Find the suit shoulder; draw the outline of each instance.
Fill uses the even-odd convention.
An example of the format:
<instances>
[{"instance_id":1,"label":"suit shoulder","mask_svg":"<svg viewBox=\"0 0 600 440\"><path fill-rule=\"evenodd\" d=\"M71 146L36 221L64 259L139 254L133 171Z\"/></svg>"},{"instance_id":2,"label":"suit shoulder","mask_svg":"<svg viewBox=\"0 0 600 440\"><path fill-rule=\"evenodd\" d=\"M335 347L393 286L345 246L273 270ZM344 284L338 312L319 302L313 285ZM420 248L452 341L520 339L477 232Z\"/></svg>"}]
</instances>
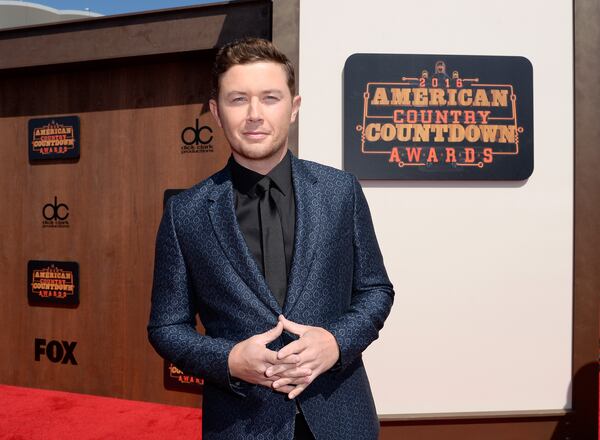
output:
<instances>
[{"instance_id":1,"label":"suit shoulder","mask_svg":"<svg viewBox=\"0 0 600 440\"><path fill-rule=\"evenodd\" d=\"M345 184L351 184L353 179L354 179L354 175L350 172L316 162L304 159L300 159L311 172L312 173L321 180L330 181L335 181L342 182Z\"/></svg>"},{"instance_id":2,"label":"suit shoulder","mask_svg":"<svg viewBox=\"0 0 600 440\"><path fill-rule=\"evenodd\" d=\"M221 169L210 176L197 183L191 187L180 191L169 198L168 203L172 204L174 210L185 209L188 207L201 205L207 201L209 193L216 183L222 182L225 173L225 169Z\"/></svg>"}]
</instances>

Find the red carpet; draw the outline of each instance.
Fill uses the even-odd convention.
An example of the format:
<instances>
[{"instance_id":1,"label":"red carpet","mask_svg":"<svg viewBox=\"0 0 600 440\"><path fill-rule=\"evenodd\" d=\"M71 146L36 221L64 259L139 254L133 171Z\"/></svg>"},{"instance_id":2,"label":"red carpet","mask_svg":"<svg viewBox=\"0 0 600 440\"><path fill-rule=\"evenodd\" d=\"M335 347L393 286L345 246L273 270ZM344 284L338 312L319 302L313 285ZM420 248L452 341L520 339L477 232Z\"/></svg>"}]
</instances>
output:
<instances>
[{"instance_id":1,"label":"red carpet","mask_svg":"<svg viewBox=\"0 0 600 440\"><path fill-rule=\"evenodd\" d=\"M201 439L201 409L165 405L79 394L0 385L0 440L19 440L118 439L134 439L153 440L176 439Z\"/></svg>"},{"instance_id":2,"label":"red carpet","mask_svg":"<svg viewBox=\"0 0 600 440\"><path fill-rule=\"evenodd\" d=\"M67 440L74 439L89 440L112 439L169 440L186 439L201 439L201 409L165 405L71 393L0 385L0 440Z\"/></svg>"}]
</instances>

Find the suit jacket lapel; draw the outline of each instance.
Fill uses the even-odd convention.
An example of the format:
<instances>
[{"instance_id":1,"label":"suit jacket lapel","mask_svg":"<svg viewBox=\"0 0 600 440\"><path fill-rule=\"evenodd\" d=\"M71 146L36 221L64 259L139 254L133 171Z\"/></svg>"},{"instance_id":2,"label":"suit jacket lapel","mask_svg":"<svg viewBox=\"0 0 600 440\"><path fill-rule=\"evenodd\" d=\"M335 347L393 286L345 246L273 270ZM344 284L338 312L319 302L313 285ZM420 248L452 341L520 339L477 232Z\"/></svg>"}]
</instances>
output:
<instances>
[{"instance_id":1,"label":"suit jacket lapel","mask_svg":"<svg viewBox=\"0 0 600 440\"><path fill-rule=\"evenodd\" d=\"M320 195L315 177L298 158L291 154L291 160L296 209L294 248L290 273L288 279L288 287L283 311L268 286L258 266L245 241L236 217L234 203L234 194L230 170L227 165L213 179L214 185L209 195L210 204L209 213L213 228L224 252L238 275L266 306L278 315L282 313L287 316L295 305L305 285L316 248L319 241L320 229Z\"/></svg>"},{"instance_id":2,"label":"suit jacket lapel","mask_svg":"<svg viewBox=\"0 0 600 440\"><path fill-rule=\"evenodd\" d=\"M233 187L229 168L227 165L214 180L215 185L209 196L211 203L209 207L209 214L213 228L224 252L234 269L240 277L265 305L278 315L282 312L281 308L268 286L253 256L246 243L238 223L235 212Z\"/></svg>"},{"instance_id":3,"label":"suit jacket lapel","mask_svg":"<svg viewBox=\"0 0 600 440\"><path fill-rule=\"evenodd\" d=\"M288 288L283 310L284 316L288 316L296 303L306 284L315 251L319 241L321 222L321 213L320 192L316 183L317 179L310 171L302 161L292 154L291 156L292 174L295 195L296 213L294 248L291 268L288 280Z\"/></svg>"}]
</instances>

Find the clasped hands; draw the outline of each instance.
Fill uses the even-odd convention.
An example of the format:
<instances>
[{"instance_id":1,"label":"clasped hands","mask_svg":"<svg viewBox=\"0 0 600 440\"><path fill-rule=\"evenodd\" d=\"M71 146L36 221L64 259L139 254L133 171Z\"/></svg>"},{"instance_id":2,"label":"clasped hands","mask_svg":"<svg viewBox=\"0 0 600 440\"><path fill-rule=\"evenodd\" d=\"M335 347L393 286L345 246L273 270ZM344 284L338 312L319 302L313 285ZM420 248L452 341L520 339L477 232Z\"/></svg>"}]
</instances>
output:
<instances>
[{"instance_id":1,"label":"clasped hands","mask_svg":"<svg viewBox=\"0 0 600 440\"><path fill-rule=\"evenodd\" d=\"M278 323L275 327L263 333L255 335L236 344L231 350L228 360L230 375L247 382L264 386L286 394L291 399L295 398L303 391L321 374L330 369L337 361L339 357L339 351L337 343L333 335L328 331L320 327L304 325L290 321L280 314ZM266 345L280 336L284 330L297 335L300 338L288 344L278 351L269 350Z\"/></svg>"}]
</instances>

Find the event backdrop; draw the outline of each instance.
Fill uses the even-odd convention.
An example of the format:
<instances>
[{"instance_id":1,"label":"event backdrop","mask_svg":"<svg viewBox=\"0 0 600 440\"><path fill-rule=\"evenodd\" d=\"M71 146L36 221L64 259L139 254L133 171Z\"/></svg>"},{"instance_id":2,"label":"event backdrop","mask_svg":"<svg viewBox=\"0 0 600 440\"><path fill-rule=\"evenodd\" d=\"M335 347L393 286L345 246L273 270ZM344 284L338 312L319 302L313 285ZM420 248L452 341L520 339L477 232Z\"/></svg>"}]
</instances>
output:
<instances>
[{"instance_id":1,"label":"event backdrop","mask_svg":"<svg viewBox=\"0 0 600 440\"><path fill-rule=\"evenodd\" d=\"M0 335L4 359L0 366L0 383L64 390L142 400L198 405L198 395L179 391L177 385L190 382L197 393L198 381L162 361L147 341L146 326L149 314L155 236L162 213L164 190L189 187L222 167L230 153L223 136L207 109L213 50L163 59L134 60L117 64L72 66L55 70L4 73L0 82L0 146L4 154L0 164L0 191L10 214L1 216L3 289L0 317L4 330Z\"/></svg>"}]
</instances>

